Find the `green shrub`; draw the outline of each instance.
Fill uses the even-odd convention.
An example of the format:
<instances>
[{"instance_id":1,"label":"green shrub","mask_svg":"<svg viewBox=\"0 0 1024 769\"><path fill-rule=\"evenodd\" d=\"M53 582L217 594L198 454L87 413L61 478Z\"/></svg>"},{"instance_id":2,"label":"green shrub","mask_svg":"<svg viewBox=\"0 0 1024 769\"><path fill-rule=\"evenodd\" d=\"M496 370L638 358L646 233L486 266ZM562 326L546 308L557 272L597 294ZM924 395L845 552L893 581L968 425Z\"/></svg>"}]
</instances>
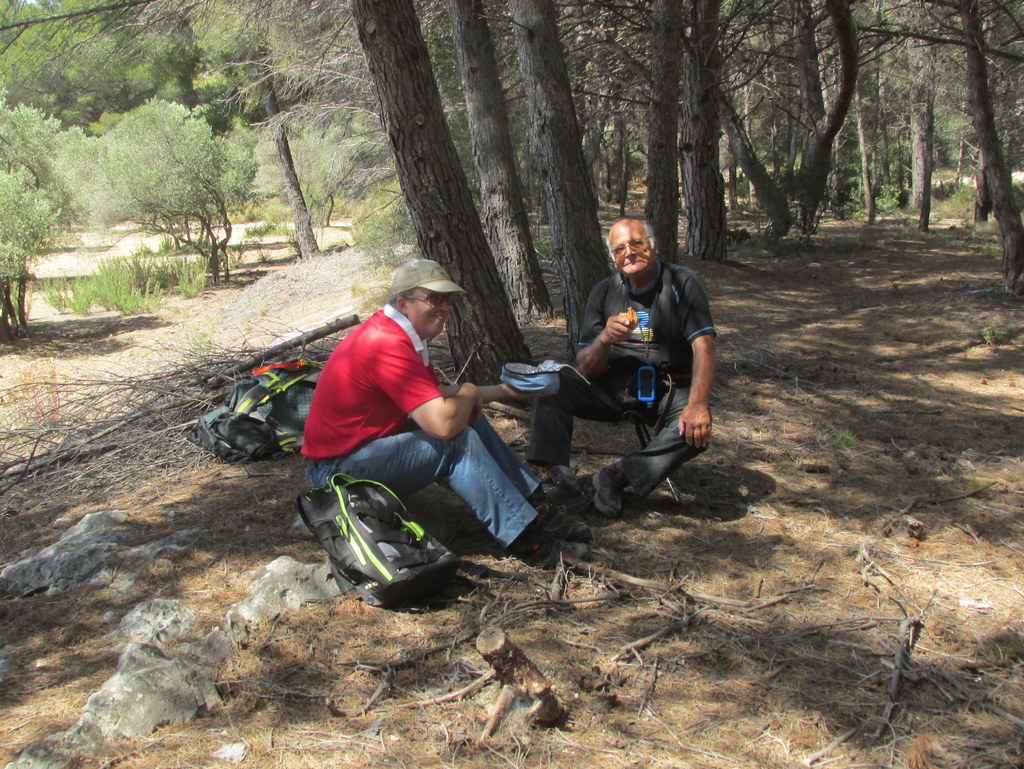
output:
<instances>
[{"instance_id":1,"label":"green shrub","mask_svg":"<svg viewBox=\"0 0 1024 769\"><path fill-rule=\"evenodd\" d=\"M43 282L43 290L46 300L59 311L85 315L95 306L129 315L156 311L166 293L175 292L186 298L194 298L205 289L207 280L206 265L202 259L193 255L157 255L147 247L141 247L129 256L108 259L101 262L96 274L73 281L63 279Z\"/></svg>"},{"instance_id":2,"label":"green shrub","mask_svg":"<svg viewBox=\"0 0 1024 769\"><path fill-rule=\"evenodd\" d=\"M282 223L278 223L272 220L267 220L245 228L245 238L250 239L266 237L271 235L286 236L291 235L291 228L286 224Z\"/></svg>"},{"instance_id":3,"label":"green shrub","mask_svg":"<svg viewBox=\"0 0 1024 769\"><path fill-rule=\"evenodd\" d=\"M981 339L988 345L993 347L1003 344L1007 339L1008 334L1004 328L998 325L987 325L980 330Z\"/></svg>"},{"instance_id":4,"label":"green shrub","mask_svg":"<svg viewBox=\"0 0 1024 769\"><path fill-rule=\"evenodd\" d=\"M1003 250L1002 243L996 240L993 240L982 243L978 248L979 255L985 258L1001 260L1003 255Z\"/></svg>"},{"instance_id":5,"label":"green shrub","mask_svg":"<svg viewBox=\"0 0 1024 769\"><path fill-rule=\"evenodd\" d=\"M394 198L391 202L358 217L353 224L353 235L356 245L364 252L376 260L375 267L395 269L410 258L409 247L414 248L417 241L414 227L411 218L403 201L399 198Z\"/></svg>"},{"instance_id":6,"label":"green shrub","mask_svg":"<svg viewBox=\"0 0 1024 769\"><path fill-rule=\"evenodd\" d=\"M72 313L79 315L88 315L91 310L94 303L94 294L91 278L86 278L75 281L71 286L67 306Z\"/></svg>"},{"instance_id":7,"label":"green shrub","mask_svg":"<svg viewBox=\"0 0 1024 769\"><path fill-rule=\"evenodd\" d=\"M836 449L846 449L855 448L860 445L856 436L850 430L842 429L844 430L832 431L828 437L828 441L831 446Z\"/></svg>"},{"instance_id":8,"label":"green shrub","mask_svg":"<svg viewBox=\"0 0 1024 769\"><path fill-rule=\"evenodd\" d=\"M44 299L48 304L59 312L64 313L69 312L69 299L72 289L72 282L65 278L55 278L41 280L41 289Z\"/></svg>"}]
</instances>

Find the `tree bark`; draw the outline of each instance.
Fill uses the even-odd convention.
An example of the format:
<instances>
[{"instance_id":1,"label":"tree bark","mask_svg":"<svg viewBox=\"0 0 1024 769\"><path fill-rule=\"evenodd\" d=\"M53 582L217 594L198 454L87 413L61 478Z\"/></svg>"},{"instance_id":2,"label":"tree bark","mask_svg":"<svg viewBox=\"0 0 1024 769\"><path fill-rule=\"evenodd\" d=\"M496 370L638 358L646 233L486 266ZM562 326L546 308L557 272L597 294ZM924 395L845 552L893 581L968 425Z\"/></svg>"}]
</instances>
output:
<instances>
[{"instance_id":1,"label":"tree bark","mask_svg":"<svg viewBox=\"0 0 1024 769\"><path fill-rule=\"evenodd\" d=\"M726 98L722 98L719 106L722 124L729 139L733 154L749 181L756 204L770 217L769 233L780 238L788 233L793 224L793 216L786 196L760 160L746 131L739 116Z\"/></svg>"},{"instance_id":2,"label":"tree bark","mask_svg":"<svg viewBox=\"0 0 1024 769\"><path fill-rule=\"evenodd\" d=\"M489 627L480 632L476 642L477 649L486 661L491 664L500 680L509 685L533 703L532 719L541 724L551 724L557 722L565 712L553 691L550 683L536 665L503 631L496 627Z\"/></svg>"},{"instance_id":3,"label":"tree bark","mask_svg":"<svg viewBox=\"0 0 1024 769\"><path fill-rule=\"evenodd\" d=\"M963 28L968 78L968 92L973 108L973 124L979 140L981 154L984 160L985 177L991 197L993 213L1000 226L1003 250L1002 270L1004 285L1009 292L1018 296L1024 295L1024 232L1019 211L1013 197L1012 180L1004 160L1000 139L996 130L984 50L984 38L981 26L978 0L959 0L959 12Z\"/></svg>"},{"instance_id":4,"label":"tree bark","mask_svg":"<svg viewBox=\"0 0 1024 769\"><path fill-rule=\"evenodd\" d=\"M661 258L670 263L678 262L679 182L677 171L676 155L679 130L679 110L682 21L682 0L655 0L652 4L653 25L651 43L651 91L648 130L648 160L646 220L653 227Z\"/></svg>"},{"instance_id":5,"label":"tree bark","mask_svg":"<svg viewBox=\"0 0 1024 769\"><path fill-rule=\"evenodd\" d=\"M874 190L871 157L871 148L866 129L861 101L859 95L855 95L855 108L857 123L857 130L860 153L862 187L865 206L865 219L868 224L874 224L876 217L876 202Z\"/></svg>"},{"instance_id":6,"label":"tree bark","mask_svg":"<svg viewBox=\"0 0 1024 769\"><path fill-rule=\"evenodd\" d=\"M913 101L911 107L912 169L913 206L919 210L918 230L926 233L929 228L931 201L931 188L933 164L935 75L933 57L925 50L916 53L911 60L911 69L919 75L915 82Z\"/></svg>"},{"instance_id":7,"label":"tree bark","mask_svg":"<svg viewBox=\"0 0 1024 769\"><path fill-rule=\"evenodd\" d=\"M629 153L626 123L624 116L618 114L615 119L615 136L618 172L616 182L616 197L619 217L625 217L628 200L628 191L630 178L629 161Z\"/></svg>"},{"instance_id":8,"label":"tree bark","mask_svg":"<svg viewBox=\"0 0 1024 769\"><path fill-rule=\"evenodd\" d=\"M452 26L452 34L467 104L472 152L480 184L481 209L486 235L518 321L522 323L538 315L551 316L552 304L532 242L522 188L517 169L507 110L492 39L485 17L482 0L448 0L447 7Z\"/></svg>"},{"instance_id":9,"label":"tree bark","mask_svg":"<svg viewBox=\"0 0 1024 769\"><path fill-rule=\"evenodd\" d=\"M558 272L570 352L574 355L585 301L593 285L609 273L610 263L601 233L591 175L584 158L579 127L557 28L553 0L508 0L518 60L526 93L531 127L550 225L553 256Z\"/></svg>"},{"instance_id":10,"label":"tree bark","mask_svg":"<svg viewBox=\"0 0 1024 769\"><path fill-rule=\"evenodd\" d=\"M465 366L470 380L480 382L495 381L504 362L530 360L529 353L504 290L445 119L426 44L411 0L352 0L352 12L366 60L380 103L382 121L393 151L400 184L415 227L420 253L444 266L456 282L467 290L469 300L458 305L448 321L448 340L455 366Z\"/></svg>"},{"instance_id":11,"label":"tree bark","mask_svg":"<svg viewBox=\"0 0 1024 769\"><path fill-rule=\"evenodd\" d=\"M684 47L685 66L681 86L681 122L680 153L684 190L687 206L687 253L704 261L724 262L726 257L726 228L724 186L720 168L719 143L720 60L718 46L720 0L692 0L689 44Z\"/></svg>"},{"instance_id":12,"label":"tree bark","mask_svg":"<svg viewBox=\"0 0 1024 769\"><path fill-rule=\"evenodd\" d=\"M855 89L858 66L855 31L850 10L849 0L827 0L826 4L839 51L840 71L839 90L829 109L824 112L820 78L811 77L811 63L817 72L817 48L807 49L813 43L809 37L798 35L798 58L806 64L801 69L801 87L806 90L803 102L811 116L821 115L804 144L798 187L800 196L799 209L801 230L806 234L811 234L816 230L831 165L833 144L849 111ZM809 17L804 24L811 24Z\"/></svg>"},{"instance_id":13,"label":"tree bark","mask_svg":"<svg viewBox=\"0 0 1024 769\"><path fill-rule=\"evenodd\" d=\"M264 93L264 109L274 142L276 154L293 220L300 259L313 258L321 253L313 231L311 219L301 188L290 147L273 83L269 82Z\"/></svg>"}]
</instances>

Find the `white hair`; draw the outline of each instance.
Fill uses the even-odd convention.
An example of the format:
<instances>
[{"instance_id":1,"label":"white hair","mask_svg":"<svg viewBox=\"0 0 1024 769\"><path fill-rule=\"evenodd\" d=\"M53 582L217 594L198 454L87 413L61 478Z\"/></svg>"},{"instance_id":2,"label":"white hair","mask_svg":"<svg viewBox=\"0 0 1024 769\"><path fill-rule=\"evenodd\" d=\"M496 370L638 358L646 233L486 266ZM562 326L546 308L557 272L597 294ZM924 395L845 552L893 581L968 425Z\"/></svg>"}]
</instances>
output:
<instances>
[{"instance_id":1,"label":"white hair","mask_svg":"<svg viewBox=\"0 0 1024 769\"><path fill-rule=\"evenodd\" d=\"M625 217L614 223L617 224L624 221L634 221L642 224L648 245L653 251L657 251L657 242L653 226L645 220L631 217ZM614 256L610 243L606 237L606 242L608 245L608 252L610 256Z\"/></svg>"}]
</instances>

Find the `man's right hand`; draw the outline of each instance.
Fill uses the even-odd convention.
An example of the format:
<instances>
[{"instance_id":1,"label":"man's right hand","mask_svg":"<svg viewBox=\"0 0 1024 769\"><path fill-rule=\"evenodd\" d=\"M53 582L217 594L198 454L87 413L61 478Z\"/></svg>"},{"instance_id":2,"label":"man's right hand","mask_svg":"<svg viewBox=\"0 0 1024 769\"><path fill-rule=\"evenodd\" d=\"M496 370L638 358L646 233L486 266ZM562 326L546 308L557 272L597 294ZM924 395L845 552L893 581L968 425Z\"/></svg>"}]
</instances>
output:
<instances>
[{"instance_id":1,"label":"man's right hand","mask_svg":"<svg viewBox=\"0 0 1024 769\"><path fill-rule=\"evenodd\" d=\"M634 321L627 319L624 314L617 314L609 317L599 338L602 341L606 344L618 343L627 341L630 337L636 325Z\"/></svg>"}]
</instances>

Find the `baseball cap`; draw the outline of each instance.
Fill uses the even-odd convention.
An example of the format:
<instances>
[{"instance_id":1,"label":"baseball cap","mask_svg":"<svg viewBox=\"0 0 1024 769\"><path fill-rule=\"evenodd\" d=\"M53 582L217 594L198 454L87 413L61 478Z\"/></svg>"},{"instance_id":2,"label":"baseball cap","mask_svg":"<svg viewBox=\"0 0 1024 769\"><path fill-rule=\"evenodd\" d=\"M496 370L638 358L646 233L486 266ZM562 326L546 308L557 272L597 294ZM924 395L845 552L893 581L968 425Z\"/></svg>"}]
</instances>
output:
<instances>
[{"instance_id":1,"label":"baseball cap","mask_svg":"<svg viewBox=\"0 0 1024 769\"><path fill-rule=\"evenodd\" d=\"M452 282L448 274L437 262L426 259L415 259L400 267L395 274L391 287L390 294L394 296L418 287L441 293L465 292L463 288Z\"/></svg>"}]
</instances>

